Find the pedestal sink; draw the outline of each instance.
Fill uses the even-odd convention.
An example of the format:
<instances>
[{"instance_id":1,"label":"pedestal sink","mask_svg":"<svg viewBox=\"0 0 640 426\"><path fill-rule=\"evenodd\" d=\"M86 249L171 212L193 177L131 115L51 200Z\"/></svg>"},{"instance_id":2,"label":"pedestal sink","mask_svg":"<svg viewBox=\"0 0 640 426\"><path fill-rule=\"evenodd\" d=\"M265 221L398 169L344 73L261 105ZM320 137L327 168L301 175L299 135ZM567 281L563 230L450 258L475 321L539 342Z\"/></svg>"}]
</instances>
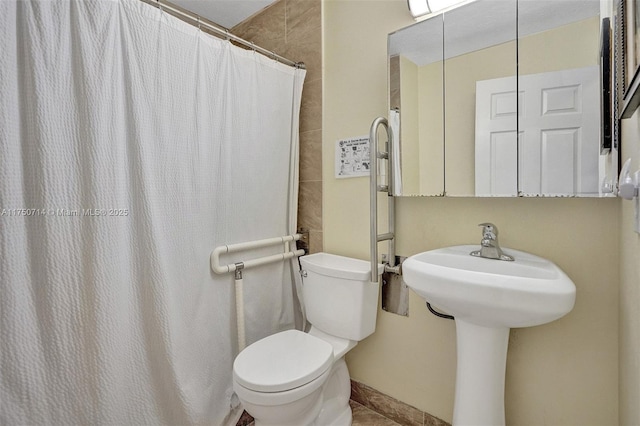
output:
<instances>
[{"instance_id":1,"label":"pedestal sink","mask_svg":"<svg viewBox=\"0 0 640 426\"><path fill-rule=\"evenodd\" d=\"M510 328L535 326L553 321L567 314L574 306L576 289L574 284L563 271L550 261L522 251L504 249L504 252L514 257L513 262L470 256L470 252L479 248L473 245L463 245L438 249L414 255L403 262L403 279L408 286L432 305L455 317L457 340L457 365L453 425L504 425L504 389L507 349Z\"/></svg>"}]
</instances>

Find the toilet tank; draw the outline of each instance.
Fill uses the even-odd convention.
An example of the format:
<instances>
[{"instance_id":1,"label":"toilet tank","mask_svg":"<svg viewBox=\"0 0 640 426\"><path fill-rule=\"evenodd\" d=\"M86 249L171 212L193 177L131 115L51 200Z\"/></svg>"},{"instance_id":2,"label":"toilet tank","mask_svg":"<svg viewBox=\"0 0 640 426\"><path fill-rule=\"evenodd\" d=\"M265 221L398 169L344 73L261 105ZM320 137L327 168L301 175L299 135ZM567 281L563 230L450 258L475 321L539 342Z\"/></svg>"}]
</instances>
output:
<instances>
[{"instance_id":1,"label":"toilet tank","mask_svg":"<svg viewBox=\"0 0 640 426\"><path fill-rule=\"evenodd\" d=\"M334 336L357 341L364 339L375 331L379 289L379 284L370 282L370 262L326 253L315 253L300 258L303 274L303 285L302 290L307 319L315 327L324 332ZM378 265L378 276L382 274L383 265Z\"/></svg>"}]
</instances>

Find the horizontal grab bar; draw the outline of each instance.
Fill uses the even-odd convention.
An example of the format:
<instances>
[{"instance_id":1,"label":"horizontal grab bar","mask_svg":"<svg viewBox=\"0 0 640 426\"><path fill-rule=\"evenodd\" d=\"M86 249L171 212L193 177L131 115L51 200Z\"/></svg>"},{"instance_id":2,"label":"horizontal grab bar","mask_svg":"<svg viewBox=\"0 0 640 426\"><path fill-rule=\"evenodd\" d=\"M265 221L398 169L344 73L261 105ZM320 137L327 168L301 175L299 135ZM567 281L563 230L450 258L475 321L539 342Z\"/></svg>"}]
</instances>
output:
<instances>
[{"instance_id":1,"label":"horizontal grab bar","mask_svg":"<svg viewBox=\"0 0 640 426\"><path fill-rule=\"evenodd\" d=\"M291 251L289 247L289 242L301 240L302 234L294 234L285 236L221 246L215 248L210 255L210 260L211 268L215 273L220 274L230 273L235 271L240 267L245 269L285 260L295 257L301 256L306 252L302 249ZM220 265L220 256L225 254L260 248L280 244L285 244L285 252L264 257L225 265Z\"/></svg>"},{"instance_id":2,"label":"horizontal grab bar","mask_svg":"<svg viewBox=\"0 0 640 426\"><path fill-rule=\"evenodd\" d=\"M390 240L394 238L394 234L390 233L386 233L384 234L378 234L377 237L377 242L385 241Z\"/></svg>"}]
</instances>

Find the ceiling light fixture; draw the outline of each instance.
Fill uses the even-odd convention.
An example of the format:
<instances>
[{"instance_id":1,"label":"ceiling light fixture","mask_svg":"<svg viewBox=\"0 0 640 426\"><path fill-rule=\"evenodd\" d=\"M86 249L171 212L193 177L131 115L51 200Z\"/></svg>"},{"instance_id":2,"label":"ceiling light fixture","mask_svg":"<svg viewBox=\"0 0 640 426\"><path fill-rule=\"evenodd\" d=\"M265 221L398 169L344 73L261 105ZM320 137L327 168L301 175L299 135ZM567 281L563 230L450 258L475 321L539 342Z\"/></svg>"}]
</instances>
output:
<instances>
[{"instance_id":1,"label":"ceiling light fixture","mask_svg":"<svg viewBox=\"0 0 640 426\"><path fill-rule=\"evenodd\" d=\"M425 15L435 13L442 10L446 9L456 4L463 2L465 0L408 0L408 6L412 16L416 19Z\"/></svg>"}]
</instances>

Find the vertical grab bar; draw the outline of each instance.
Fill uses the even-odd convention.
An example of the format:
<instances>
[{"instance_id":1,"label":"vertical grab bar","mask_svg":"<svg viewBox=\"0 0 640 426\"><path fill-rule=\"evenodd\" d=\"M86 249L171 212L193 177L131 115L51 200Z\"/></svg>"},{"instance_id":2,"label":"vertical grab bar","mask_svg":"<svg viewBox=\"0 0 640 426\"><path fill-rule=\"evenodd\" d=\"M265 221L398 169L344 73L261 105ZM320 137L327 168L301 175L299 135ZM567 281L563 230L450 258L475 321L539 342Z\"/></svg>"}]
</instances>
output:
<instances>
[{"instance_id":1,"label":"vertical grab bar","mask_svg":"<svg viewBox=\"0 0 640 426\"><path fill-rule=\"evenodd\" d=\"M378 117L373 122L370 131L370 234L371 279L371 282L378 282L377 267L378 259L378 242L388 240L389 244L389 250L385 267L385 271L400 274L400 268L395 265L395 199L393 195L394 174L392 168L393 154L393 137L389 127L387 119L383 117ZM384 234L378 235L377 224L377 193L380 192L387 192L388 196L388 233ZM378 168L377 159L387 159L387 185L377 185ZM378 152L378 143L377 132L380 125L384 127L386 131L388 140L387 152Z\"/></svg>"}]
</instances>

